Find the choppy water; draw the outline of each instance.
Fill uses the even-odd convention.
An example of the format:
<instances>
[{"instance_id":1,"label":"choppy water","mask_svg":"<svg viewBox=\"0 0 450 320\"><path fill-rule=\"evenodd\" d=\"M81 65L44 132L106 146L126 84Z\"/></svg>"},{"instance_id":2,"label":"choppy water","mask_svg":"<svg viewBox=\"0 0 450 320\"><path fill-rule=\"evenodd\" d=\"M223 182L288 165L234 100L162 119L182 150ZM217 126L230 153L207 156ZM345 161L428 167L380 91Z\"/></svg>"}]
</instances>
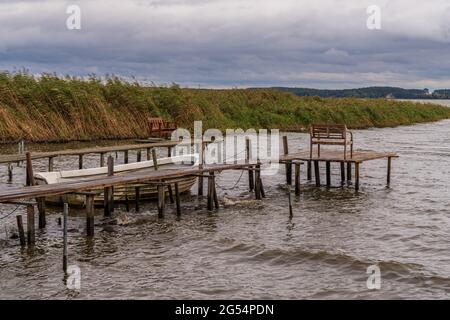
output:
<instances>
[{"instance_id":1,"label":"choppy water","mask_svg":"<svg viewBox=\"0 0 450 320\"><path fill-rule=\"evenodd\" d=\"M309 186L299 198L293 198L294 216L289 218L286 192L279 186L285 182L283 172L276 176L264 178L267 198L258 204L223 206L217 213L207 213L205 200L197 201L194 191L183 199L183 216L177 221L170 204L164 219L157 220L154 204L147 204L140 214L129 213L130 223L126 225L97 225L95 239L87 240L84 235L84 211L71 210L69 222L69 264L79 266L81 270L81 292L65 289L62 271L62 230L55 220L62 215L59 210L49 210L48 227L37 234L37 247L33 250L21 250L17 240L6 239L5 226L12 226L17 213L26 214L22 208L0 222L0 298L155 298L205 299L214 298L255 298L259 299L340 298L450 298L450 212L449 208L450 158L450 121L393 128L355 131L356 148L399 152L400 158L393 161L392 185L390 189L385 188L386 160L365 163L361 169L361 191L357 194L350 188L317 189ZM234 190L229 190L240 176L240 171L220 175L218 197L248 197L246 175ZM368 290L366 268L377 263L381 269L381 290ZM291 150L307 147L307 134L289 134ZM56 168L76 168L77 158L55 162ZM7 216L16 206L0 205L0 217ZM23 182L23 169L15 169L14 184ZM339 169L335 166L332 184L339 186ZM0 181L6 181L6 167L0 168ZM95 222L101 222L102 212L98 210ZM98 164L98 157L91 156L92 165ZM43 170L47 164L44 160L40 165ZM56 149L62 146L49 146Z\"/></svg>"}]
</instances>

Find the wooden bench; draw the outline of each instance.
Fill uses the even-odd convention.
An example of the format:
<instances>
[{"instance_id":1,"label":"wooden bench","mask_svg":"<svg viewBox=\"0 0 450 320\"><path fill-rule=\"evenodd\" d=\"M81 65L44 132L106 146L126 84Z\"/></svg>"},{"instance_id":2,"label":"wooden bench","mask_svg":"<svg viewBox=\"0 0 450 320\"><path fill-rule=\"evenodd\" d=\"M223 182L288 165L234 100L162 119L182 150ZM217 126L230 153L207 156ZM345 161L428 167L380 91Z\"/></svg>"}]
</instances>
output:
<instances>
[{"instance_id":1,"label":"wooden bench","mask_svg":"<svg viewBox=\"0 0 450 320\"><path fill-rule=\"evenodd\" d=\"M346 125L332 124L334 125L312 125L310 129L310 158L312 158L313 152L313 145L318 145L318 156L320 159L320 145L344 145L344 161L347 157L347 146L350 145L350 158L354 157L353 156L353 133L347 129Z\"/></svg>"},{"instance_id":2,"label":"wooden bench","mask_svg":"<svg viewBox=\"0 0 450 320\"><path fill-rule=\"evenodd\" d=\"M163 120L162 118L148 118L148 120L150 135L151 137L155 132L160 138L165 137L169 137L173 131L177 129L177 125L175 123Z\"/></svg>"}]
</instances>

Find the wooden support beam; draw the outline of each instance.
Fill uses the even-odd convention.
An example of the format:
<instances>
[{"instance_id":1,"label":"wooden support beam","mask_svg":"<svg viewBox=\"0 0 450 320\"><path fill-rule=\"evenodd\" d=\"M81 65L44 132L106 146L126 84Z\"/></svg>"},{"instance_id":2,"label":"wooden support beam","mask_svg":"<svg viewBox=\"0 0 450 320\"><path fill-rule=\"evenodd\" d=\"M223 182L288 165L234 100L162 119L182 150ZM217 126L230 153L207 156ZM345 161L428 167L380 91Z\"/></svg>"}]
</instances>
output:
<instances>
[{"instance_id":1,"label":"wooden support beam","mask_svg":"<svg viewBox=\"0 0 450 320\"><path fill-rule=\"evenodd\" d=\"M38 212L39 216L38 223L39 228L41 229L46 227L46 209L45 198L43 197L36 199L37 203Z\"/></svg>"},{"instance_id":2,"label":"wooden support beam","mask_svg":"<svg viewBox=\"0 0 450 320\"><path fill-rule=\"evenodd\" d=\"M158 197L158 218L162 218L164 217L165 203L165 189L163 184L159 184L157 185Z\"/></svg>"},{"instance_id":3,"label":"wooden support beam","mask_svg":"<svg viewBox=\"0 0 450 320\"><path fill-rule=\"evenodd\" d=\"M331 187L331 163L328 161L326 161L326 183L327 187Z\"/></svg>"},{"instance_id":4,"label":"wooden support beam","mask_svg":"<svg viewBox=\"0 0 450 320\"><path fill-rule=\"evenodd\" d=\"M66 202L64 203L63 212L63 270L66 274L67 273L68 261L68 234L67 230L68 210L68 203Z\"/></svg>"},{"instance_id":5,"label":"wooden support beam","mask_svg":"<svg viewBox=\"0 0 450 320\"><path fill-rule=\"evenodd\" d=\"M172 204L174 203L174 200L172 187L170 183L168 183L167 186L169 195L169 199Z\"/></svg>"},{"instance_id":6,"label":"wooden support beam","mask_svg":"<svg viewBox=\"0 0 450 320\"><path fill-rule=\"evenodd\" d=\"M140 210L140 187L138 186L136 187L135 188L135 212L139 212Z\"/></svg>"},{"instance_id":7,"label":"wooden support beam","mask_svg":"<svg viewBox=\"0 0 450 320\"><path fill-rule=\"evenodd\" d=\"M295 194L296 196L300 195L300 163L295 163L295 182Z\"/></svg>"},{"instance_id":8,"label":"wooden support beam","mask_svg":"<svg viewBox=\"0 0 450 320\"><path fill-rule=\"evenodd\" d=\"M35 214L33 205L28 205L27 208L27 241L28 245L34 245L35 243L35 218L34 214Z\"/></svg>"},{"instance_id":9,"label":"wooden support beam","mask_svg":"<svg viewBox=\"0 0 450 320\"><path fill-rule=\"evenodd\" d=\"M360 181L359 183L360 175L360 164L359 162L355 162L355 190L358 191L360 186Z\"/></svg>"},{"instance_id":10,"label":"wooden support beam","mask_svg":"<svg viewBox=\"0 0 450 320\"><path fill-rule=\"evenodd\" d=\"M391 186L390 185L391 179L391 173L392 161L392 157L388 157L387 166L387 187Z\"/></svg>"},{"instance_id":11,"label":"wooden support beam","mask_svg":"<svg viewBox=\"0 0 450 320\"><path fill-rule=\"evenodd\" d=\"M320 174L319 161L314 161L314 165L315 177L316 187L320 187Z\"/></svg>"},{"instance_id":12,"label":"wooden support beam","mask_svg":"<svg viewBox=\"0 0 450 320\"><path fill-rule=\"evenodd\" d=\"M352 178L352 164L351 162L347 162L347 181L351 182Z\"/></svg>"},{"instance_id":13,"label":"wooden support beam","mask_svg":"<svg viewBox=\"0 0 450 320\"><path fill-rule=\"evenodd\" d=\"M177 216L180 216L181 214L180 195L179 190L179 186L177 181L175 184L175 192L176 204L176 208Z\"/></svg>"},{"instance_id":14,"label":"wooden support beam","mask_svg":"<svg viewBox=\"0 0 450 320\"><path fill-rule=\"evenodd\" d=\"M54 157L49 157L48 160L48 172L52 172L54 169Z\"/></svg>"},{"instance_id":15,"label":"wooden support beam","mask_svg":"<svg viewBox=\"0 0 450 320\"><path fill-rule=\"evenodd\" d=\"M83 169L83 155L81 154L79 155L79 159L78 163L79 162L78 166L79 170Z\"/></svg>"},{"instance_id":16,"label":"wooden support beam","mask_svg":"<svg viewBox=\"0 0 450 320\"><path fill-rule=\"evenodd\" d=\"M286 182L288 185L292 185L292 162L289 161L285 163L286 177ZM287 136L283 136L283 147L284 155L289 155L288 142Z\"/></svg>"},{"instance_id":17,"label":"wooden support beam","mask_svg":"<svg viewBox=\"0 0 450 320\"><path fill-rule=\"evenodd\" d=\"M90 237L94 236L94 212L95 214L94 207L94 195L90 194L92 195L86 195L86 224L87 236Z\"/></svg>"},{"instance_id":18,"label":"wooden support beam","mask_svg":"<svg viewBox=\"0 0 450 320\"><path fill-rule=\"evenodd\" d=\"M24 229L23 225L22 216L21 215L17 215L16 217L18 229L19 238L21 247L25 247L26 243Z\"/></svg>"}]
</instances>

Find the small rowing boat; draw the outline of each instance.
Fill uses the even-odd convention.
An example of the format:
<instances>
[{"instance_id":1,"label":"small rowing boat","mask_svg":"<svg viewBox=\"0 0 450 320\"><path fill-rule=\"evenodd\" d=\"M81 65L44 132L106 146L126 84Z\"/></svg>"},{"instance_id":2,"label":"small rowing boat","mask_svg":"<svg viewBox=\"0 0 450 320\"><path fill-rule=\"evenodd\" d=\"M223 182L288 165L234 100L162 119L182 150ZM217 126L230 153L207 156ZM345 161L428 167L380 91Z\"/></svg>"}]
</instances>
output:
<instances>
[{"instance_id":1,"label":"small rowing boat","mask_svg":"<svg viewBox=\"0 0 450 320\"><path fill-rule=\"evenodd\" d=\"M38 185L61 183L88 180L107 176L108 172L107 166L87 169L34 173L35 180ZM134 201L136 187L140 187L140 200L149 200L156 199L157 195L157 186L150 184L129 184L131 185L114 186L114 201L121 202ZM198 165L199 158L199 154L189 154L157 159L157 170L161 171L166 170L175 170L184 167L190 167ZM143 161L129 164L123 164L114 166L114 175L119 175L129 173L146 172L155 170L153 161ZM197 177L193 176L189 176L170 181L164 181L167 183L166 194L170 190L174 190L174 185L177 181L180 194L188 192L195 183ZM85 196L81 194L69 194L66 201L72 206L81 207L85 205ZM96 189L89 192L95 193L94 202L96 206L100 206L104 204L104 189ZM61 196L46 197L46 203L52 205L60 205L64 202Z\"/></svg>"}]
</instances>

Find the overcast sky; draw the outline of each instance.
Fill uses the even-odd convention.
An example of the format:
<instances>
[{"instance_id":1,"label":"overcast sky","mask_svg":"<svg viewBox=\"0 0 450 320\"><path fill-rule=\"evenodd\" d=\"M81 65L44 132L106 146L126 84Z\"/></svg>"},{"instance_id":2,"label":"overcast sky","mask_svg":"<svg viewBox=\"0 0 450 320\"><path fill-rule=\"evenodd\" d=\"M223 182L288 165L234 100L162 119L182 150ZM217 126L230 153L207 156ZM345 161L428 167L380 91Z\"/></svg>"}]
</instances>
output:
<instances>
[{"instance_id":1,"label":"overcast sky","mask_svg":"<svg viewBox=\"0 0 450 320\"><path fill-rule=\"evenodd\" d=\"M175 82L183 86L202 87L292 86L326 88L347 88L377 85L386 85L413 88L450 88L450 0L313 0L95 0L62 1L58 0L0 0L0 70L28 69L31 73L54 72L60 74L85 75L94 73L98 75L114 74L126 77L134 76L138 79L159 84ZM81 10L81 30L69 30L66 26L67 6L77 4ZM369 5L378 5L381 9L381 30L369 30L365 24L369 16L366 11Z\"/></svg>"}]
</instances>

